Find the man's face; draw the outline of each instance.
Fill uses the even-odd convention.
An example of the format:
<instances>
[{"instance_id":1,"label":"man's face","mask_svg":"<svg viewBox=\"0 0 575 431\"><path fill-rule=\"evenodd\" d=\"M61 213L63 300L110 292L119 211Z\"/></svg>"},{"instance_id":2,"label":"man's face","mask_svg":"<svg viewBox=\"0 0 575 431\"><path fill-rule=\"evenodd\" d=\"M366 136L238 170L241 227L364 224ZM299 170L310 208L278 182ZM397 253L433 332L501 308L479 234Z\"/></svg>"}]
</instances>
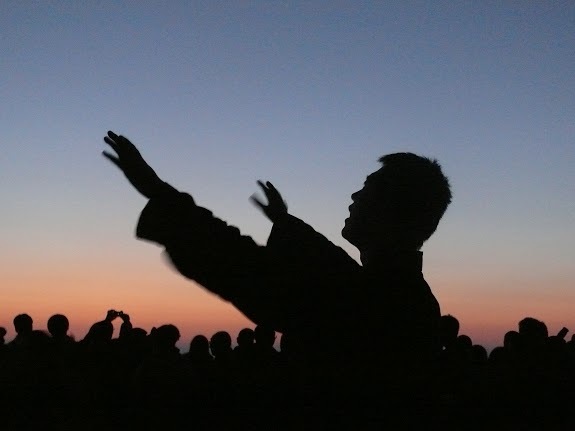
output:
<instances>
[{"instance_id":1,"label":"man's face","mask_svg":"<svg viewBox=\"0 0 575 431\"><path fill-rule=\"evenodd\" d=\"M363 188L351 195L352 203L349 207L350 215L345 221L344 227L342 230L342 236L352 244L359 248L371 239L374 240L374 236L382 229L385 222L384 214L382 209L384 196L381 184L381 177L384 173L384 168L380 168L379 170L371 174L366 178Z\"/></svg>"}]
</instances>

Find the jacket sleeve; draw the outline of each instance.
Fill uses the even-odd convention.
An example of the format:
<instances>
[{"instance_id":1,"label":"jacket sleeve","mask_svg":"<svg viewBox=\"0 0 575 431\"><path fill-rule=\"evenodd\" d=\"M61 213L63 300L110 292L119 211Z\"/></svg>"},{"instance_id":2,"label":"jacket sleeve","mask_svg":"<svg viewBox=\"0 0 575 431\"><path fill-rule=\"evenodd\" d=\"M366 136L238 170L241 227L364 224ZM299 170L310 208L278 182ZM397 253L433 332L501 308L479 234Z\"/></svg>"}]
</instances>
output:
<instances>
[{"instance_id":1,"label":"jacket sleeve","mask_svg":"<svg viewBox=\"0 0 575 431\"><path fill-rule=\"evenodd\" d=\"M335 245L324 236L313 229L310 225L291 215L287 215L274 224L267 245L270 254L281 257L282 272L289 275L291 286L291 293L297 303L298 329L305 332L305 328L315 328L320 331L334 331L334 325L341 321L343 316L349 316L350 299L356 296L360 287L358 283L361 266L341 248Z\"/></svg>"},{"instance_id":2,"label":"jacket sleeve","mask_svg":"<svg viewBox=\"0 0 575 431\"><path fill-rule=\"evenodd\" d=\"M359 270L360 265L341 248L336 246L323 235L319 233L306 223L296 217L288 214L275 223L270 234L267 244L268 249L277 254L281 254L283 259L303 268L308 267L311 273L316 273L318 277L324 278L338 277L346 273L354 273Z\"/></svg>"},{"instance_id":3,"label":"jacket sleeve","mask_svg":"<svg viewBox=\"0 0 575 431\"><path fill-rule=\"evenodd\" d=\"M328 249L349 266L351 258L344 252L297 218L290 216L275 224L267 246L259 246L251 237L242 235L238 229L213 216L210 210L197 206L190 195L174 191L151 199L141 213L136 232L138 238L154 242L164 246L172 264L182 275L195 281L213 293L230 302L251 320L258 324L269 325L281 332L315 324L313 320L318 314L318 306L323 303L321 295L326 293L324 287L334 277L338 264L324 253ZM323 261L318 261L317 256L323 253Z\"/></svg>"}]
</instances>

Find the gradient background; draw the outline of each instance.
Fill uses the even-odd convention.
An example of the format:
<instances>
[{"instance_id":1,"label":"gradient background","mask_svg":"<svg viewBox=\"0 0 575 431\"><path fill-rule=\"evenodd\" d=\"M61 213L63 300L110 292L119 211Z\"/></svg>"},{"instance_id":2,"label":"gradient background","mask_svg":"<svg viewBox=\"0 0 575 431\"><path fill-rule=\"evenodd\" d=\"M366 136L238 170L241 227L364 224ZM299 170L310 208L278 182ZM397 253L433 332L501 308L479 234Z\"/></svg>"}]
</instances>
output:
<instances>
[{"instance_id":1,"label":"gradient background","mask_svg":"<svg viewBox=\"0 0 575 431\"><path fill-rule=\"evenodd\" d=\"M366 175L377 169L380 155L407 150L438 159L452 182L454 199L435 235L424 245L424 272L445 313L459 318L462 332L489 349L502 343L502 335L526 315L544 320L553 334L565 325L575 333L575 168L575 1L507 1L503 2L403 1L205 1L4 1L0 3L0 119L2 138L0 165L1 237L0 322L13 338L12 317L21 312L32 315L36 329L43 329L50 314L65 313L71 321L71 332L78 339L112 307L130 314L134 325L146 328L172 322L182 330L180 345L185 352L192 335L228 330L234 339L241 327L254 326L232 307L171 270L161 255L161 248L134 239L135 222L146 201L132 189L118 170L100 155L107 129L129 137L164 180L194 195L196 201L264 245L272 224L248 202L258 179L272 180L287 200L291 213L305 220L357 259L357 251L340 237L351 193L360 188Z\"/></svg>"}]
</instances>

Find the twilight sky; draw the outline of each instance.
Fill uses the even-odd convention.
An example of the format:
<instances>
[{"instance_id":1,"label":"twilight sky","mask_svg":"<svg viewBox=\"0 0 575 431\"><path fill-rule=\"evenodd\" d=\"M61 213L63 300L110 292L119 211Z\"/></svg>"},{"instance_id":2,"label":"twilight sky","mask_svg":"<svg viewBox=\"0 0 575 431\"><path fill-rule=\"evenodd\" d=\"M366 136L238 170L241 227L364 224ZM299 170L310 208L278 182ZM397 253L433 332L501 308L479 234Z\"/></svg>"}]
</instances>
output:
<instances>
[{"instance_id":1,"label":"twilight sky","mask_svg":"<svg viewBox=\"0 0 575 431\"><path fill-rule=\"evenodd\" d=\"M502 335L526 315L544 320L552 333L566 325L575 334L575 3L571 1L451 2L447 1L94 1L1 1L0 5L0 123L2 127L0 174L1 227L0 322L13 338L12 317L24 311L33 317L36 329L45 329L48 317L58 312L68 315L75 338L82 338L90 325L112 308L131 314L134 325L146 328L174 322L183 333L179 344L185 352L192 335L228 329L234 339L240 328L253 325L231 306L174 272L161 256L160 247L134 239L135 224L145 201L101 154L105 132L110 129L131 139L163 179L194 196L197 202L264 245L272 224L248 201L259 179L273 181L287 201L291 213L305 220L357 259L357 251L340 236L352 193L360 188L366 176L378 168L380 155L406 150L438 159L452 184L454 199L434 236L424 246L424 273L445 313L459 317L462 332L489 349L502 342Z\"/></svg>"}]
</instances>

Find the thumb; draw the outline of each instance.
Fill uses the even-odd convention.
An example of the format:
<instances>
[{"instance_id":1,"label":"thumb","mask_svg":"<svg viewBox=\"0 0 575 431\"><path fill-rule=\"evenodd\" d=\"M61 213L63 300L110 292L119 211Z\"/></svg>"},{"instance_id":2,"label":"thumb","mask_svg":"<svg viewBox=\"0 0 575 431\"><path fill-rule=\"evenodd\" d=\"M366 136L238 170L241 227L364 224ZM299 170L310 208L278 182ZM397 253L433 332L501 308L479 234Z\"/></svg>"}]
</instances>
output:
<instances>
[{"instance_id":1,"label":"thumb","mask_svg":"<svg viewBox=\"0 0 575 431\"><path fill-rule=\"evenodd\" d=\"M120 159L116 156L106 151L103 151L102 154L105 157L118 167L119 169L123 170L122 165L121 167Z\"/></svg>"},{"instance_id":2,"label":"thumb","mask_svg":"<svg viewBox=\"0 0 575 431\"><path fill-rule=\"evenodd\" d=\"M264 211L266 210L267 206L261 201L257 195L253 194L249 198L252 203L261 210Z\"/></svg>"}]
</instances>

